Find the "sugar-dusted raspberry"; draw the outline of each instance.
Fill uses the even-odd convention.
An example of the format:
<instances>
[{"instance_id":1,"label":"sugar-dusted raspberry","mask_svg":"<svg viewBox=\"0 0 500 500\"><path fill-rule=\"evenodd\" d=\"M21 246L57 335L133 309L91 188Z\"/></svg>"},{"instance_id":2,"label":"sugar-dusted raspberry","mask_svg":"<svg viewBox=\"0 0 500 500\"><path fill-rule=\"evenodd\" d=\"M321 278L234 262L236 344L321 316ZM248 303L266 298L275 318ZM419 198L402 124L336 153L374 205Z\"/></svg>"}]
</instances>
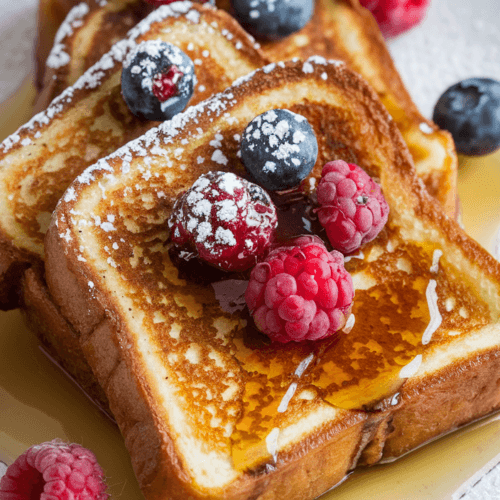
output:
<instances>
[{"instance_id":1,"label":"sugar-dusted raspberry","mask_svg":"<svg viewBox=\"0 0 500 500\"><path fill-rule=\"evenodd\" d=\"M355 164L348 164L340 159L326 164L322 171L322 177L317 189L317 198L321 208L317 209L320 223L326 229L327 235L333 247L345 254L353 252L362 245L374 239L383 228L387 221L389 212L389 207L379 186L365 171Z\"/></svg>"},{"instance_id":2,"label":"sugar-dusted raspberry","mask_svg":"<svg viewBox=\"0 0 500 500\"><path fill-rule=\"evenodd\" d=\"M106 500L110 497L106 492L107 487L104 480L104 474L94 454L78 444L69 444L57 440L33 446L17 458L15 462L9 466L5 474L0 481L0 499L5 500L102 500Z\"/></svg>"},{"instance_id":3,"label":"sugar-dusted raspberry","mask_svg":"<svg viewBox=\"0 0 500 500\"><path fill-rule=\"evenodd\" d=\"M271 251L264 261L256 265L252 272L245 295L245 299L258 329L267 335L274 341L285 343L291 341L316 340L330 336L343 327L350 312L354 295L353 283L350 274L345 270L343 256L335 250L329 253L320 239L314 236L303 236L291 241L288 246L279 247Z\"/></svg>"},{"instance_id":4,"label":"sugar-dusted raspberry","mask_svg":"<svg viewBox=\"0 0 500 500\"><path fill-rule=\"evenodd\" d=\"M228 271L242 271L251 268L267 249L277 225L277 216L276 209L268 194L259 186L228 172L210 172L199 177L190 189L177 199L168 223L171 231L171 239L180 250L196 252L201 259L218 268Z\"/></svg>"},{"instance_id":5,"label":"sugar-dusted raspberry","mask_svg":"<svg viewBox=\"0 0 500 500\"><path fill-rule=\"evenodd\" d=\"M382 32L387 38L396 36L411 28L422 20L430 4L430 0L360 0L360 3L365 7L370 10L377 21Z\"/></svg>"}]
</instances>

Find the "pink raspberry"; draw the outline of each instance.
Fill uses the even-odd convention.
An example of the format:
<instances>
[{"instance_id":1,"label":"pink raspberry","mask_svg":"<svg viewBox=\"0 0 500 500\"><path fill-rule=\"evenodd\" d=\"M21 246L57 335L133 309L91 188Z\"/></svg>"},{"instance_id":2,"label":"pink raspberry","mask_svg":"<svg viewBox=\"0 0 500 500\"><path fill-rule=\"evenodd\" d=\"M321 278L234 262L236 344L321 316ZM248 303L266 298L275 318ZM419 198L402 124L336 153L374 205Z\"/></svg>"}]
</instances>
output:
<instances>
[{"instance_id":1,"label":"pink raspberry","mask_svg":"<svg viewBox=\"0 0 500 500\"><path fill-rule=\"evenodd\" d=\"M397 36L420 22L423 18L430 3L430 0L360 0L360 3L370 11L377 21L381 31L386 38Z\"/></svg>"},{"instance_id":2,"label":"pink raspberry","mask_svg":"<svg viewBox=\"0 0 500 500\"><path fill-rule=\"evenodd\" d=\"M110 497L105 491L107 487L104 481L104 474L94 454L90 451L77 444L67 444L58 440L33 446L17 458L15 462L9 466L5 474L0 481L0 499L7 500L106 500Z\"/></svg>"},{"instance_id":3,"label":"pink raspberry","mask_svg":"<svg viewBox=\"0 0 500 500\"><path fill-rule=\"evenodd\" d=\"M330 336L343 327L350 312L354 295L353 283L350 274L345 270L343 255L336 251L328 252L321 240L314 236L303 236L291 241L289 246L278 247L270 252L265 261L256 265L252 272L245 295L245 299L258 329L270 337L274 341L285 343L291 341L316 340Z\"/></svg>"},{"instance_id":4,"label":"pink raspberry","mask_svg":"<svg viewBox=\"0 0 500 500\"><path fill-rule=\"evenodd\" d=\"M317 189L317 199L321 207L317 211L321 225L326 229L327 235L333 247L345 254L351 253L364 244L372 240L380 233L387 221L389 212L389 207L379 186L365 171L355 164L348 164L340 159L326 164L322 171L322 177Z\"/></svg>"},{"instance_id":5,"label":"pink raspberry","mask_svg":"<svg viewBox=\"0 0 500 500\"><path fill-rule=\"evenodd\" d=\"M253 266L264 253L268 247L277 225L277 215L276 208L268 194L259 186L228 172L210 172L201 176L176 202L168 223L171 231L171 239L176 246L181 257L183 251L196 252L201 259L214 266L227 271L243 271Z\"/></svg>"}]
</instances>

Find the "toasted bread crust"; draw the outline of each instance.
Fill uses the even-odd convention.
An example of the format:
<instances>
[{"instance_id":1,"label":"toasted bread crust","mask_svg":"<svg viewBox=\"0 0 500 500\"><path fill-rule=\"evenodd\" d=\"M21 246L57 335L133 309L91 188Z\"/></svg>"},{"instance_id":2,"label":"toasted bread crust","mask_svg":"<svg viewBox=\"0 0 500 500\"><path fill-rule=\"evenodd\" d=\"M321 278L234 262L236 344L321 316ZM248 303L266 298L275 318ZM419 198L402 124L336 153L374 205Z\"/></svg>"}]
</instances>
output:
<instances>
[{"instance_id":1,"label":"toasted bread crust","mask_svg":"<svg viewBox=\"0 0 500 500\"><path fill-rule=\"evenodd\" d=\"M35 81L37 88L42 89L47 58L52 48L56 33L60 25L62 24L68 13L78 3L78 0L40 0L39 5L37 19L38 26L37 33L37 47L35 61Z\"/></svg>"},{"instance_id":2,"label":"toasted bread crust","mask_svg":"<svg viewBox=\"0 0 500 500\"><path fill-rule=\"evenodd\" d=\"M79 335L66 320L59 310L55 302L50 295L43 274L43 268L37 265L26 270L22 280L23 300L21 309L28 327L37 334L39 340L53 358L77 383L88 396L105 412L109 412L108 403L105 393L97 381L88 363L80 346Z\"/></svg>"},{"instance_id":3,"label":"toasted bread crust","mask_svg":"<svg viewBox=\"0 0 500 500\"><path fill-rule=\"evenodd\" d=\"M158 494L172 474L178 475L173 484L183 483L186 471L178 464L183 460L176 451L176 443L172 442L168 424L161 417L161 409L153 389L147 383L147 369L135 358L132 336L123 310L118 307L108 281L113 271L104 266L99 273L92 266L77 259L80 254L78 243L70 238L62 239L68 229L75 238L64 215L77 206L79 196L83 196L90 174L95 184L102 174L97 167L72 186L72 196L59 206L47 237L47 280L52 293L71 323L86 324L84 308L67 299L69 290L80 290L80 300L86 304L97 302L107 318L84 341L84 352L106 390L118 422L125 436L137 421L136 408L144 404L155 423L150 433L156 433L160 449L161 462L136 449L131 450L137 469L154 470L155 478L149 485L145 479L139 480L149 498L162 498ZM357 76L341 66L308 62L287 65L282 69L268 68L227 91L232 96L230 106L235 106L241 99L270 94L277 86L286 84L288 88L308 75L310 85L319 84L323 69L346 99L355 99L356 105L350 101L349 108L353 117L359 112L375 122L381 155L391 163L380 171L365 158L361 159L381 178L382 186L393 208L398 199L402 200L391 217L404 239L411 225L418 223L425 233L424 244L439 242L448 253L446 259L461 263L463 274L480 275L488 293L481 292L481 296L490 309L489 319L498 331L496 319L499 310L500 272L498 263L475 243L470 240L456 224L442 213L437 202L428 195L421 181L416 178L410 155L400 134L370 88ZM392 394L378 403L379 410L366 413L352 410L342 413L349 435L342 435L327 426L314 433L300 444L280 452L280 459L274 470L265 475L265 480L258 476L251 479L248 472L229 485L226 491L210 492L214 498L285 498L312 498L320 492L309 483L295 482L293 471L304 471L297 475L304 477L308 457L318 453L318 477L327 477L332 487L339 471L331 476L329 466L320 456L328 456L335 451L335 436L345 446L350 443L348 457L339 454L350 465L341 467L346 472L358 462L372 464L394 452L386 451L387 439L394 443L388 450L404 450L404 438L414 447L435 436L435 428L414 433L408 426L409 417L415 408L422 414L427 404L439 395L439 384L428 384L430 378L422 377L408 383L416 395L413 408L404 396L401 404L393 405ZM498 391L493 373L497 364L485 362L484 369L492 379L478 412L452 412L439 432L447 431L498 407ZM461 390L462 370L470 370L471 365L466 358L451 358L432 372L431 376L458 390L450 394L450 405L458 403L465 393ZM440 337L425 350L424 367L431 363L440 347L443 352L452 340ZM211 167L204 164L196 173L188 170L176 174L176 190L180 190L202 171ZM172 125L185 133L176 139L189 136L190 121L203 107L199 107ZM120 170L121 156L128 150L123 150L99 165ZM480 355L486 360L499 350L497 345L481 349ZM116 356L99 356L99 349L107 350L114 346ZM341 125L335 130L339 138L347 140L347 131ZM312 120L314 103L309 101L304 113ZM293 486L295 493L279 491L287 481ZM209 493L198 489L194 498L201 498ZM472 327L471 338L480 329L480 325ZM192 487L186 483L181 491L186 494ZM472 288L479 286L476 280L467 284ZM398 441L398 431L408 435ZM361 428L354 429L360 419L364 420ZM134 396L124 401L125 395L134 392ZM119 385L127 378L125 390ZM175 196L175 191L168 191L169 198ZM169 498L177 498L175 492L169 493ZM401 407L401 421L396 419ZM323 130L329 130L323 122Z\"/></svg>"},{"instance_id":4,"label":"toasted bread crust","mask_svg":"<svg viewBox=\"0 0 500 500\"><path fill-rule=\"evenodd\" d=\"M110 408L119 426L132 459L133 468L145 497L149 500L165 499L178 500L207 498L192 486L175 453L174 447L160 430L163 426L157 422L147 406L154 404L138 382L141 378L141 370L124 346L125 339L120 331L120 323L113 318L105 319L106 300L92 297L86 286L82 286L77 277L68 267L67 258L56 227L52 226L46 235L47 255L47 280L57 300L73 324L78 324L86 333L80 335L80 345L94 371L96 378L109 397ZM369 421L369 415L363 412L346 412L344 420L309 437L308 441L280 456L280 464L269 473L264 469L259 472L248 472L227 490L217 492L212 498L228 500L247 499L271 500L285 498L296 500L311 500L341 481L349 471L353 469L365 443L369 440L381 418L378 414ZM307 449L308 456L307 464L302 458ZM86 308L93 310L93 314L86 314Z\"/></svg>"},{"instance_id":5,"label":"toasted bread crust","mask_svg":"<svg viewBox=\"0 0 500 500\"><path fill-rule=\"evenodd\" d=\"M0 309L17 308L20 278L23 269L43 260L43 238L47 219L66 188L75 177L95 161L155 126L158 122L147 122L134 117L121 97L120 76L123 57L141 40L152 38L174 39L183 47L193 45L192 54L201 54L204 48L212 48L211 55L204 57L204 68L197 65L198 83L190 103L193 104L226 87L236 78L267 63L267 59L250 42L247 35L229 15L208 6L178 2L173 8L165 6L146 19L124 40L109 53L73 87L68 89L55 100L47 110L38 115L3 142L0 148L0 176L3 190L11 194L2 200L2 221L0 225L0 282L5 278L6 283L0 296ZM203 37L201 27L197 43L192 43L192 30L196 32L198 23L203 23ZM232 64L225 66L220 61L225 59Z\"/></svg>"},{"instance_id":6,"label":"toasted bread crust","mask_svg":"<svg viewBox=\"0 0 500 500\"><path fill-rule=\"evenodd\" d=\"M276 481L276 491L287 493L282 496L264 496L266 500L275 498L312 499L344 479L345 475L357 465L373 465L381 461L391 461L438 437L500 409L500 349L493 349L479 354L473 359L465 359L441 370L429 377L409 379L401 389L396 399L392 397L381 402L381 413L373 414L334 434L332 442L327 439L308 456L308 466L290 464ZM85 348L88 357L94 367L99 367L97 375L102 385L108 387L110 374L115 372L120 360L120 350L110 338L118 336L108 331L105 336L96 328L95 334L89 336ZM134 468L138 477L144 477L147 485L147 472L158 463L153 459L145 460L143 449L157 449L160 445L154 427L140 422L125 435L126 445L131 454ZM47 236L47 245L52 249L48 255L57 255L59 273L55 278L56 283L67 278L78 290L73 290L72 295L87 295L86 302L92 301L85 288L79 288L67 267L60 267L62 251L56 229L52 226ZM117 391L112 396L114 403L123 409L122 397L125 391ZM313 483L309 493L294 496L303 485ZM332 468L318 478L315 473L327 462ZM186 492L181 489L177 498L182 499ZM78 314L70 315L77 322ZM262 498L257 496L247 498Z\"/></svg>"},{"instance_id":7,"label":"toasted bread crust","mask_svg":"<svg viewBox=\"0 0 500 500\"><path fill-rule=\"evenodd\" d=\"M2 285L0 288L0 310L9 310L19 307L22 293L20 289L20 283L25 270L35 263L40 263L40 261L34 260L28 253L24 252L12 245L10 239L4 238L0 231L0 274Z\"/></svg>"},{"instance_id":8,"label":"toasted bread crust","mask_svg":"<svg viewBox=\"0 0 500 500\"><path fill-rule=\"evenodd\" d=\"M48 47L53 47L50 53L45 54L47 40L39 41L37 55L37 79L42 79L38 84L39 91L34 104L34 114L45 110L54 98L61 94L67 87L73 85L81 75L99 61L101 57L109 51L114 44L125 38L129 30L155 9L144 1L138 2L134 0L109 1L102 5L97 1L91 0L82 6L81 2L75 2L74 10L69 10L62 22L50 26L59 26L54 47L52 43ZM41 1L39 8L39 16L47 16L47 8ZM94 25L98 25L103 28L97 32L93 32ZM48 25L48 19L41 19L40 24ZM65 62L71 56L71 65ZM87 33L87 26L91 29L91 33ZM39 33L43 30L40 25Z\"/></svg>"},{"instance_id":9,"label":"toasted bread crust","mask_svg":"<svg viewBox=\"0 0 500 500\"><path fill-rule=\"evenodd\" d=\"M394 414L385 441L382 459L387 460L399 457L421 445L441 435L500 409L500 349L496 348L479 353L475 356L444 368L437 373L422 379L408 380L399 395L400 407Z\"/></svg>"},{"instance_id":10,"label":"toasted bread crust","mask_svg":"<svg viewBox=\"0 0 500 500\"><path fill-rule=\"evenodd\" d=\"M438 128L434 123L422 116L409 95L395 67L382 35L375 20L369 11L361 6L358 0L316 0L313 17L304 28L283 40L263 43L262 50L270 60L276 62L298 57L304 60L313 55L319 55L329 59L341 59L358 72L371 84L394 119L403 135L415 162L418 174L423 180L430 194L438 199L448 215L456 217L457 159L454 143L450 134ZM144 15L149 11L142 0L129 0L115 4L110 4L89 13L86 21L80 31L88 30L88 37L93 37L99 41L97 54L102 54L115 34L123 31L123 23L127 23L130 17ZM69 36L64 40L68 53L72 55L70 66L54 69L48 68L46 81L53 91L44 90L43 94L38 100L37 109L44 109L55 96L74 81L84 69L89 67L82 63L79 53L81 44L76 41L76 34ZM117 22L110 28L102 17L106 11L117 9ZM232 9L229 0L217 0L217 7L231 13Z\"/></svg>"}]
</instances>

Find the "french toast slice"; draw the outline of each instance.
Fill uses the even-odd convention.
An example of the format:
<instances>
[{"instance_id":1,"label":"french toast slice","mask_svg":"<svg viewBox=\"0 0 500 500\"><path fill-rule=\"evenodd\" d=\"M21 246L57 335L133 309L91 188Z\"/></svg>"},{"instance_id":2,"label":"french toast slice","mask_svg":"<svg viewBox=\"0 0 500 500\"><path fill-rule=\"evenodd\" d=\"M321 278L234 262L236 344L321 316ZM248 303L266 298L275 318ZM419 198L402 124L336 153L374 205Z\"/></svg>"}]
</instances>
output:
<instances>
[{"instance_id":1,"label":"french toast slice","mask_svg":"<svg viewBox=\"0 0 500 500\"><path fill-rule=\"evenodd\" d=\"M73 86L69 88L53 101L47 110L39 114L0 144L0 189L5 195L1 198L0 231L0 309L18 306L18 291L20 278L27 267L40 263L43 259L43 239L52 211L60 197L72 180L88 166L158 124L137 118L130 112L122 97L120 80L122 63L130 52L143 40L159 38L176 44L196 61L195 70L199 82L189 103L196 103L225 88L238 77L266 64L267 60L253 45L245 31L225 12L190 2L177 2L171 6L165 6L155 11L132 30L127 38L117 44Z\"/></svg>"},{"instance_id":2,"label":"french toast slice","mask_svg":"<svg viewBox=\"0 0 500 500\"><path fill-rule=\"evenodd\" d=\"M343 60L353 69L362 75L374 88L400 129L413 157L418 174L424 181L429 192L440 201L448 215L456 216L456 191L457 159L453 141L449 133L440 129L432 122L423 117L409 95L393 63L377 24L370 12L359 4L359 0L316 0L313 17L304 28L281 41L262 43L262 49L268 58L275 62L298 57L304 60L314 55ZM58 35L59 40L49 58L44 90L38 100L37 109L44 109L51 100L80 76L85 69L110 47L109 43L119 33L123 33L132 20L151 11L145 0L116 0L103 6L91 5L84 19L78 19L82 26L72 28L72 21L82 4L74 10ZM216 0L217 7L231 12L230 0ZM69 55L61 60L68 64L61 64L60 52Z\"/></svg>"},{"instance_id":3,"label":"french toast slice","mask_svg":"<svg viewBox=\"0 0 500 500\"><path fill-rule=\"evenodd\" d=\"M53 46L57 31L64 21L70 10L80 2L73 0L40 0L38 5L37 22L37 34L35 58L35 84L38 89L42 88L45 70L45 64Z\"/></svg>"},{"instance_id":4,"label":"french toast slice","mask_svg":"<svg viewBox=\"0 0 500 500\"><path fill-rule=\"evenodd\" d=\"M405 141L373 90L344 64L315 57L306 61L273 64L237 81L232 87L152 130L86 170L65 193L56 209L45 241L47 280L52 298L80 337L80 346L110 401L110 407L125 438L139 483L147 499L221 498L226 499L313 499L342 480L352 467L394 458L439 435L496 410L500 404L499 378L500 350L500 265L446 216L418 179ZM353 309L355 322L351 332L313 343L270 344L257 333L245 312L227 313L211 288L185 279L169 258L167 220L177 196L208 170L224 170L246 175L238 153L243 130L256 115L275 108L287 108L306 117L316 133L319 150L318 161L303 185L308 205L324 163L337 158L356 163L379 181L390 208L389 221L379 236L346 262L356 290Z\"/></svg>"}]
</instances>

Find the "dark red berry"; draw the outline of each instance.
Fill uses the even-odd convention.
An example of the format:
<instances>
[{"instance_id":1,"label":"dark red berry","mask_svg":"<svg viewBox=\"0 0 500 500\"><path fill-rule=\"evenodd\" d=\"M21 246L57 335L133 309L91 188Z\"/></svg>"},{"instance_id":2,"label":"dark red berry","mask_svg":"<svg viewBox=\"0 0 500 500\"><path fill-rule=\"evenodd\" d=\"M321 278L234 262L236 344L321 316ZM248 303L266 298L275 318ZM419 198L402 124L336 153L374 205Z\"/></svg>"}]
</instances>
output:
<instances>
[{"instance_id":1,"label":"dark red berry","mask_svg":"<svg viewBox=\"0 0 500 500\"><path fill-rule=\"evenodd\" d=\"M359 0L362 5L371 11L385 37L393 37L411 28L422 20L430 4L430 0Z\"/></svg>"},{"instance_id":2,"label":"dark red berry","mask_svg":"<svg viewBox=\"0 0 500 500\"><path fill-rule=\"evenodd\" d=\"M177 200L168 224L171 231L171 239L180 251L186 250L197 253L200 258L212 265L226 271L243 271L253 266L264 253L268 247L277 225L277 216L276 209L268 194L259 186L228 172L210 172L199 177L192 187Z\"/></svg>"},{"instance_id":3,"label":"dark red berry","mask_svg":"<svg viewBox=\"0 0 500 500\"><path fill-rule=\"evenodd\" d=\"M154 77L152 90L154 95L162 102L163 102L178 94L179 90L178 85L179 81L184 75L177 66L173 65L165 72L158 74Z\"/></svg>"},{"instance_id":4,"label":"dark red berry","mask_svg":"<svg viewBox=\"0 0 500 500\"><path fill-rule=\"evenodd\" d=\"M320 223L325 228L330 242L334 248L345 254L355 251L362 245L374 239L381 231L388 219L389 207L379 186L365 171L355 164L348 164L341 160L326 163L322 171L322 177L317 189L317 198L321 208L317 209Z\"/></svg>"},{"instance_id":5,"label":"dark red berry","mask_svg":"<svg viewBox=\"0 0 500 500\"><path fill-rule=\"evenodd\" d=\"M245 295L246 301L258 329L275 341L283 342L321 339L332 335L343 327L350 313L354 292L351 276L345 269L343 255L336 251L329 253L320 239L313 236L304 236L291 241L289 246L279 247L271 251L264 261L256 265L252 271L249 283Z\"/></svg>"}]
</instances>

